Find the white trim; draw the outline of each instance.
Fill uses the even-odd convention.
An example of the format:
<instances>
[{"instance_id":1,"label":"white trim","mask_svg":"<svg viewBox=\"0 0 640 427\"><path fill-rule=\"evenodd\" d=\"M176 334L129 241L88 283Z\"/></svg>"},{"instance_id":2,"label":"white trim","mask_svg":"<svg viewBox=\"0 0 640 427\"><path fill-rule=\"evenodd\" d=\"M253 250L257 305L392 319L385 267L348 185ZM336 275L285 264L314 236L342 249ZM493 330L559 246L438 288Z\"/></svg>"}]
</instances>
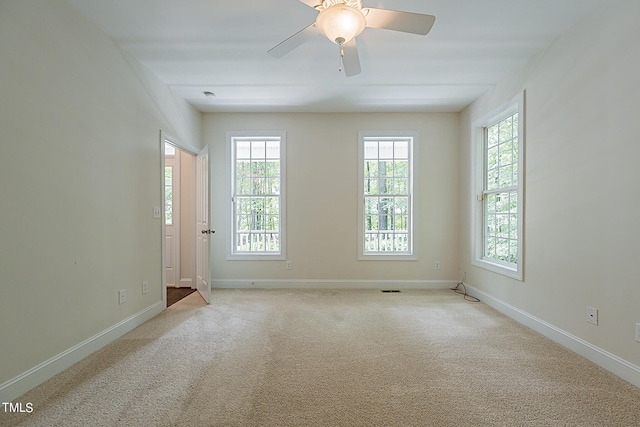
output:
<instances>
[{"instance_id":1,"label":"white trim","mask_svg":"<svg viewBox=\"0 0 640 427\"><path fill-rule=\"evenodd\" d=\"M72 347L0 385L0 401L9 402L70 367L81 360L112 342L163 311L162 302L158 301L152 305Z\"/></svg>"},{"instance_id":2,"label":"white trim","mask_svg":"<svg viewBox=\"0 0 640 427\"><path fill-rule=\"evenodd\" d=\"M523 90L510 100L472 123L471 136L471 162L473 170L471 176L472 180L471 191L472 208L470 217L471 223L471 243L472 265L521 281L524 281L524 269L525 251L524 242L525 238L524 229L525 205L525 180L526 120L525 93ZM514 265L492 260L483 257L484 225L483 207L485 190L484 185L484 128L491 126L502 119L518 112L518 243L518 262Z\"/></svg>"},{"instance_id":3,"label":"white trim","mask_svg":"<svg viewBox=\"0 0 640 427\"><path fill-rule=\"evenodd\" d=\"M165 131L161 130L161 141L162 143L166 142L176 147L181 150L189 153L194 156L198 154L201 150L193 146L184 143L180 141L176 138ZM162 153L164 158L164 151L163 153Z\"/></svg>"},{"instance_id":4,"label":"white trim","mask_svg":"<svg viewBox=\"0 0 640 427\"><path fill-rule=\"evenodd\" d=\"M286 174L287 170L286 151L286 131L282 130L273 130L269 131L226 131L226 167L225 172L226 198L229 202L229 208L224 210L227 212L225 220L229 227L229 231L226 236L226 260L233 261L237 260L270 261L287 259L286 245L287 241L286 229L287 229L286 213L287 209L286 198L286 185L287 181ZM280 243L280 250L276 253L271 252L265 253L238 253L234 252L233 246L235 238L234 211L233 196L235 157L233 140L236 138L247 138L258 139L262 137L272 138L276 137L280 139L280 192L279 197L280 205L279 209Z\"/></svg>"},{"instance_id":5,"label":"white trim","mask_svg":"<svg viewBox=\"0 0 640 427\"><path fill-rule=\"evenodd\" d=\"M415 241L418 235L417 221L414 207L418 205L418 200L416 188L419 182L418 170L415 166L418 158L419 135L419 131L415 130L405 130L403 131L358 131L358 192L357 196L358 208L357 259L360 261L379 261L383 260L400 261L412 261L418 259L417 248ZM364 248L364 205L365 201L364 192L364 140L368 138L390 139L393 138L406 138L411 140L409 147L409 241L409 253L365 253Z\"/></svg>"},{"instance_id":6,"label":"white trim","mask_svg":"<svg viewBox=\"0 0 640 427\"><path fill-rule=\"evenodd\" d=\"M478 298L485 304L491 307L548 338L587 359L637 387L640 387L640 366L635 365L611 353L588 342L553 325L526 312L465 283L466 288L469 294Z\"/></svg>"},{"instance_id":7,"label":"white trim","mask_svg":"<svg viewBox=\"0 0 640 427\"><path fill-rule=\"evenodd\" d=\"M264 289L275 289L279 288L290 289L335 289L339 288L344 289L445 289L454 287L460 280L361 280L339 279L212 279L212 288L230 288L245 289L249 288Z\"/></svg>"}]
</instances>

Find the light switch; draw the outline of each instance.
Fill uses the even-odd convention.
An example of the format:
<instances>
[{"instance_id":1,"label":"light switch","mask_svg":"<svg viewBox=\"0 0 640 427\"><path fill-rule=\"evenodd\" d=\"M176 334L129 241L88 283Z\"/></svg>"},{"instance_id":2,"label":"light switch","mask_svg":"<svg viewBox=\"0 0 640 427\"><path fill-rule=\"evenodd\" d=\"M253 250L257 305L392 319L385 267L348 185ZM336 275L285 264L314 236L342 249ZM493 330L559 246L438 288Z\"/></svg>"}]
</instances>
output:
<instances>
[{"instance_id":1,"label":"light switch","mask_svg":"<svg viewBox=\"0 0 640 427\"><path fill-rule=\"evenodd\" d=\"M161 217L161 208L159 207L154 207L153 210L153 218L156 219L160 219Z\"/></svg>"}]
</instances>

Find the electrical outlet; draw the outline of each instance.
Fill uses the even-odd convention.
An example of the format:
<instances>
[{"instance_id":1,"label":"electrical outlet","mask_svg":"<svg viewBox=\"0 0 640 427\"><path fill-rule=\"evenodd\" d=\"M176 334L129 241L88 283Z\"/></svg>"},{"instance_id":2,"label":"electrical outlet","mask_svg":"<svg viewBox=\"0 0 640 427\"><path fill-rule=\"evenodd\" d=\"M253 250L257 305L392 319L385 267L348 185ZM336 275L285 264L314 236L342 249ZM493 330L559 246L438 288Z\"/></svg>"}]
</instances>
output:
<instances>
[{"instance_id":1,"label":"electrical outlet","mask_svg":"<svg viewBox=\"0 0 640 427\"><path fill-rule=\"evenodd\" d=\"M640 323L636 323L635 326L635 341L640 342Z\"/></svg>"},{"instance_id":2,"label":"electrical outlet","mask_svg":"<svg viewBox=\"0 0 640 427\"><path fill-rule=\"evenodd\" d=\"M124 304L126 301L126 290L124 289L119 291L118 292L118 296L119 304Z\"/></svg>"},{"instance_id":3,"label":"electrical outlet","mask_svg":"<svg viewBox=\"0 0 640 427\"><path fill-rule=\"evenodd\" d=\"M587 322L592 323L590 324L598 325L598 309L593 307L587 306L586 309L586 318Z\"/></svg>"},{"instance_id":4,"label":"electrical outlet","mask_svg":"<svg viewBox=\"0 0 640 427\"><path fill-rule=\"evenodd\" d=\"M435 265L434 266L435 270L440 270L441 264L440 266L440 261L435 261Z\"/></svg>"},{"instance_id":5,"label":"electrical outlet","mask_svg":"<svg viewBox=\"0 0 640 427\"><path fill-rule=\"evenodd\" d=\"M292 268L292 262L288 260L287 259L285 266L286 270L291 270Z\"/></svg>"},{"instance_id":6,"label":"electrical outlet","mask_svg":"<svg viewBox=\"0 0 640 427\"><path fill-rule=\"evenodd\" d=\"M147 281L143 281L142 284L142 294L144 294L148 293L148 286L149 282Z\"/></svg>"}]
</instances>

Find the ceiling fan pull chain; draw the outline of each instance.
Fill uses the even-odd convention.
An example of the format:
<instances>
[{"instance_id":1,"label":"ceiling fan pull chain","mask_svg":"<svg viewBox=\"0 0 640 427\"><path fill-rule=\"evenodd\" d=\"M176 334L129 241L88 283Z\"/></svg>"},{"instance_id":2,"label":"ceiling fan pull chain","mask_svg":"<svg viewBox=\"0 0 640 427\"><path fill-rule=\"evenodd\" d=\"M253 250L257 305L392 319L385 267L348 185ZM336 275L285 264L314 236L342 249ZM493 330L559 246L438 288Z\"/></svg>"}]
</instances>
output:
<instances>
[{"instance_id":1,"label":"ceiling fan pull chain","mask_svg":"<svg viewBox=\"0 0 640 427\"><path fill-rule=\"evenodd\" d=\"M338 71L341 72L343 71L343 63L344 51L341 44L340 46L339 44L339 62Z\"/></svg>"}]
</instances>

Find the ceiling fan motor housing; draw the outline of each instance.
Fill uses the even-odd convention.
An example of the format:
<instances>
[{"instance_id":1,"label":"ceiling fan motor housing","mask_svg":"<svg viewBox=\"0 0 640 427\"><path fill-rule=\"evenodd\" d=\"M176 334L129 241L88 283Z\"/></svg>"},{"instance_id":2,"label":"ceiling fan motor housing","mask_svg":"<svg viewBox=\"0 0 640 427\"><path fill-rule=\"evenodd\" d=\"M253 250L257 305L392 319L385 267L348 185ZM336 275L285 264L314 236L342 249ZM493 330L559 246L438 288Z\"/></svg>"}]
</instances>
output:
<instances>
[{"instance_id":1,"label":"ceiling fan motor housing","mask_svg":"<svg viewBox=\"0 0 640 427\"><path fill-rule=\"evenodd\" d=\"M362 11L362 1L342 0L325 0L320 9L315 23L317 28L330 40L335 43L340 44L346 43L350 41L362 32L366 26L366 19Z\"/></svg>"}]
</instances>

